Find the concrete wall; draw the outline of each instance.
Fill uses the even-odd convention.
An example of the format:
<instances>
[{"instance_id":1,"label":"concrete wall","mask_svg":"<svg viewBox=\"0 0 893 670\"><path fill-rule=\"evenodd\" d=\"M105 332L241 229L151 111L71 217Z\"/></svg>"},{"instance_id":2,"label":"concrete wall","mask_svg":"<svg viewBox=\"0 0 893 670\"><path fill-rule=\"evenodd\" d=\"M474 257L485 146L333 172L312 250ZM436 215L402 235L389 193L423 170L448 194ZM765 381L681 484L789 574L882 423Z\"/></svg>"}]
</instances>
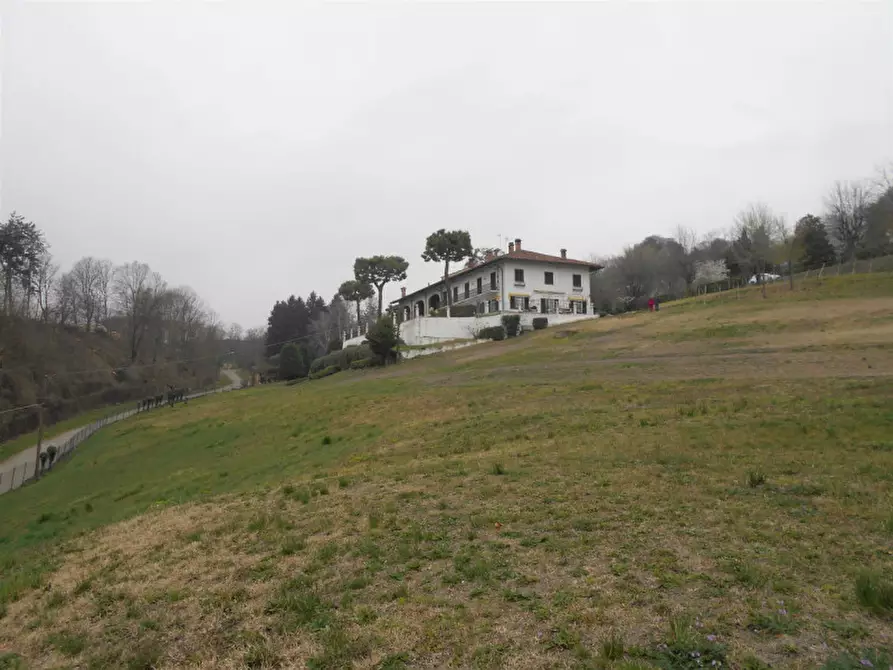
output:
<instances>
[{"instance_id":1,"label":"concrete wall","mask_svg":"<svg viewBox=\"0 0 893 670\"><path fill-rule=\"evenodd\" d=\"M471 341L431 346L424 349L415 349L402 352L401 357L405 360L410 360L414 358L460 349L479 344L485 341L480 340L473 340Z\"/></svg>"},{"instance_id":2,"label":"concrete wall","mask_svg":"<svg viewBox=\"0 0 893 670\"><path fill-rule=\"evenodd\" d=\"M503 314L497 313L470 317L445 318L431 317L423 317L404 322L400 326L400 336L407 345L420 345L455 339L470 339L474 337L474 333L483 328L500 325ZM575 314L547 314L550 327L598 317L593 315ZM522 329L530 330L533 326L533 319L540 315L529 313L520 313Z\"/></svg>"},{"instance_id":3,"label":"concrete wall","mask_svg":"<svg viewBox=\"0 0 893 670\"><path fill-rule=\"evenodd\" d=\"M476 324L479 320L475 317L448 318L428 317L422 317L403 322L400 326L400 336L407 345L419 345L454 339L470 339L474 337L474 333L477 329Z\"/></svg>"}]
</instances>

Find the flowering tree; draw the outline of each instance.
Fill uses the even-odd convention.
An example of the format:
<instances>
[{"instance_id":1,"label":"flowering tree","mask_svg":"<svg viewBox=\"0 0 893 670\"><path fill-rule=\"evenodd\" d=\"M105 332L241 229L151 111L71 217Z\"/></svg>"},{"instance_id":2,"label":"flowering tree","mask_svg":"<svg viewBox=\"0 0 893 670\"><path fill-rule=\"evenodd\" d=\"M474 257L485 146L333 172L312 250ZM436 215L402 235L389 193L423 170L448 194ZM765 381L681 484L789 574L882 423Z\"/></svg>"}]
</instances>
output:
<instances>
[{"instance_id":1,"label":"flowering tree","mask_svg":"<svg viewBox=\"0 0 893 670\"><path fill-rule=\"evenodd\" d=\"M725 259L713 260L699 261L695 263L695 276L694 283L696 287L706 286L728 280L729 272Z\"/></svg>"}]
</instances>

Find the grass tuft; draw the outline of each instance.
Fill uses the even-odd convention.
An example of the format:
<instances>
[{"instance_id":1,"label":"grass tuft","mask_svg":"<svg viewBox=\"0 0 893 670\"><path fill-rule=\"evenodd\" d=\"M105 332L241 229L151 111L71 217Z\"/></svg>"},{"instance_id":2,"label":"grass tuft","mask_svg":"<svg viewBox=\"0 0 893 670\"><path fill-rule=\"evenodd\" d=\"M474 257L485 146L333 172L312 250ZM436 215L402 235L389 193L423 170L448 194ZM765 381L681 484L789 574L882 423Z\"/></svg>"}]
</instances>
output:
<instances>
[{"instance_id":1,"label":"grass tuft","mask_svg":"<svg viewBox=\"0 0 893 670\"><path fill-rule=\"evenodd\" d=\"M762 486L766 483L767 479L765 474L758 470L754 470L748 472L746 481L749 488L756 488Z\"/></svg>"},{"instance_id":2,"label":"grass tuft","mask_svg":"<svg viewBox=\"0 0 893 670\"><path fill-rule=\"evenodd\" d=\"M855 580L855 589L857 600L862 606L876 614L883 615L893 613L893 581L879 572L870 570L862 570Z\"/></svg>"},{"instance_id":3,"label":"grass tuft","mask_svg":"<svg viewBox=\"0 0 893 670\"><path fill-rule=\"evenodd\" d=\"M625 650L624 638L616 632L602 642L601 649L601 656L605 659L612 661L620 660L624 656Z\"/></svg>"}]
</instances>

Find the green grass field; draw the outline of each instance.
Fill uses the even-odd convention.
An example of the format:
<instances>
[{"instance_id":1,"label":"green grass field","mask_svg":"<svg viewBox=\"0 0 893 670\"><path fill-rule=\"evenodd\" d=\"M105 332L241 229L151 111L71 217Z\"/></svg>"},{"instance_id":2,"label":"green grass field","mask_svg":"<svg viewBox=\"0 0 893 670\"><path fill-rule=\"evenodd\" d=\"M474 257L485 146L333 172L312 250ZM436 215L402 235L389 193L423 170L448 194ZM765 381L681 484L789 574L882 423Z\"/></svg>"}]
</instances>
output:
<instances>
[{"instance_id":1,"label":"green grass field","mask_svg":"<svg viewBox=\"0 0 893 670\"><path fill-rule=\"evenodd\" d=\"M73 429L96 421L104 417L112 415L131 407L122 405L118 408L110 407L104 407L82 413L47 427L43 438L48 439ZM0 445L0 462L18 453L23 450L36 445L39 434L35 431L30 433L19 436Z\"/></svg>"},{"instance_id":2,"label":"green grass field","mask_svg":"<svg viewBox=\"0 0 893 670\"><path fill-rule=\"evenodd\" d=\"M885 668L893 664L893 316L893 276L876 274L805 283L792 292L775 287L765 301L753 290L667 304L658 314L637 314L557 327L378 370L347 372L307 384L266 386L208 398L106 427L43 481L0 498L0 668L626 668Z\"/></svg>"}]
</instances>

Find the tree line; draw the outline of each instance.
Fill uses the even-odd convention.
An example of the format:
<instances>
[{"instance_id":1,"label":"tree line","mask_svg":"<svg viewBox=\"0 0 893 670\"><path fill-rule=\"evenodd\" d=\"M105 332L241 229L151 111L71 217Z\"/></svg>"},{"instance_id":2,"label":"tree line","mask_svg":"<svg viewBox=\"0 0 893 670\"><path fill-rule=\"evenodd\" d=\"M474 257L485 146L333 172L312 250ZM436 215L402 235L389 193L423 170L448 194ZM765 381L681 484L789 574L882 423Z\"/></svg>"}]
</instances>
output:
<instances>
[{"instance_id":1,"label":"tree line","mask_svg":"<svg viewBox=\"0 0 893 670\"><path fill-rule=\"evenodd\" d=\"M3 296L0 318L0 410L41 401L49 412L48 420L55 420L92 407L149 396L168 385L198 387L216 383L226 334L218 317L189 286L170 286L161 275L140 261L118 264L110 260L88 256L80 259L64 271L52 256L49 240L37 225L14 211L0 226L0 290ZM34 428L35 418L33 413L8 414L0 424L0 438Z\"/></svg>"},{"instance_id":2,"label":"tree line","mask_svg":"<svg viewBox=\"0 0 893 670\"><path fill-rule=\"evenodd\" d=\"M356 258L353 267L353 277L343 282L334 296L327 302L313 290L306 299L292 295L275 303L268 318L265 339L266 356L269 367L284 361L283 376L290 378L305 376L312 366L313 361L342 348L342 333L361 328L368 340L379 349L373 352L376 362L388 361L399 340L391 319L385 316L383 297L386 284L406 280L409 262L399 255L376 255ZM449 283L449 264L475 258L493 250L474 250L468 231L439 229L428 236L421 256L424 261L444 263L444 276ZM448 310L451 305L451 294L447 284Z\"/></svg>"},{"instance_id":3,"label":"tree line","mask_svg":"<svg viewBox=\"0 0 893 670\"><path fill-rule=\"evenodd\" d=\"M151 270L148 264L135 261L118 265L109 260L90 256L79 259L66 273L55 263L44 234L34 223L13 211L6 223L0 224L0 269L3 275L4 317L26 319L87 332L116 333L128 344L129 362L156 360L166 346L204 339L220 340L225 334L218 317L190 287L169 285L160 274Z\"/></svg>"},{"instance_id":4,"label":"tree line","mask_svg":"<svg viewBox=\"0 0 893 670\"><path fill-rule=\"evenodd\" d=\"M772 274L785 275L792 284L795 273L848 262L893 254L893 167L879 170L876 178L855 182L836 182L825 196L823 212L805 214L791 224L764 203L754 203L741 210L725 232L709 234L700 239L690 227L678 226L673 236L651 235L614 256L594 259L605 267L593 276L591 288L593 303L597 309L607 312L641 308L649 298L674 299L710 289L753 281L762 285L764 293L767 277Z\"/></svg>"}]
</instances>

